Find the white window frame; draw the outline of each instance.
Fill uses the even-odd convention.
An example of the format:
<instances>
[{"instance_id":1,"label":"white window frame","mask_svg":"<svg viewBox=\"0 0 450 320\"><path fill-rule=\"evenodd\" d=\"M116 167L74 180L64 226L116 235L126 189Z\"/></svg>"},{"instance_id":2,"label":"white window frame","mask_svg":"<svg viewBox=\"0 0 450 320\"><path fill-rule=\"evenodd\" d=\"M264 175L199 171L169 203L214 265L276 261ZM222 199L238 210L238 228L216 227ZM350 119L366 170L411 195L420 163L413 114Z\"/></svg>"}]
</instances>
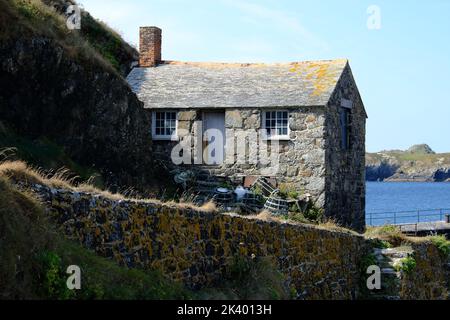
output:
<instances>
[{"instance_id":1,"label":"white window frame","mask_svg":"<svg viewBox=\"0 0 450 320\"><path fill-rule=\"evenodd\" d=\"M265 140L290 140L290 123L289 125L290 112L287 110L280 110L272 109L270 110L262 110L262 120L263 138ZM269 112L283 112L287 113L287 134L285 135L270 135L270 137L267 133L266 120L266 114Z\"/></svg>"},{"instance_id":2,"label":"white window frame","mask_svg":"<svg viewBox=\"0 0 450 320\"><path fill-rule=\"evenodd\" d=\"M178 112L173 110L157 110L152 112L152 137L154 140L158 140L177 141L178 139ZM167 134L161 135L162 134L157 135L156 132L156 113L175 113L175 130L173 134L171 135L165 135Z\"/></svg>"}]
</instances>

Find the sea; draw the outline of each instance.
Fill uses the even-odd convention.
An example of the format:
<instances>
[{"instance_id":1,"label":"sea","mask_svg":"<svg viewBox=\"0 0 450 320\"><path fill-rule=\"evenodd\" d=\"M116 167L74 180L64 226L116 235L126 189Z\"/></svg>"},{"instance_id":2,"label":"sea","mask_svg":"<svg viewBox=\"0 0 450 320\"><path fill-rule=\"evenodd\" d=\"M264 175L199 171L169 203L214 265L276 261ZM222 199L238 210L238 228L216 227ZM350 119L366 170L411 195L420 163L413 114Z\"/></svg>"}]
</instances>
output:
<instances>
[{"instance_id":1,"label":"sea","mask_svg":"<svg viewBox=\"0 0 450 320\"><path fill-rule=\"evenodd\" d=\"M403 224L434 221L441 221L446 219L446 215L450 214L450 183L422 182L366 182L366 224L374 226L388 224Z\"/></svg>"}]
</instances>

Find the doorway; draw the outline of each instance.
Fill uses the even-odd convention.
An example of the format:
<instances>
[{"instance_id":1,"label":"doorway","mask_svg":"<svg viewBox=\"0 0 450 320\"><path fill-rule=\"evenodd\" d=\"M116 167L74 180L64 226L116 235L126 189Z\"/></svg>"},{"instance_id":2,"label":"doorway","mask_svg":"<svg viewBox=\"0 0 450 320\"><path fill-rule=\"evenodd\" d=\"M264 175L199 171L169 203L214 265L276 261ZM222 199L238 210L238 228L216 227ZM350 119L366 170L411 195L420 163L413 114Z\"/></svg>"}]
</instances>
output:
<instances>
[{"instance_id":1,"label":"doorway","mask_svg":"<svg viewBox=\"0 0 450 320\"><path fill-rule=\"evenodd\" d=\"M225 147L226 140L225 131L225 112L205 111L202 118L203 120L203 139L204 163L210 165L220 165L224 163ZM207 152L206 151L209 145L211 149Z\"/></svg>"}]
</instances>

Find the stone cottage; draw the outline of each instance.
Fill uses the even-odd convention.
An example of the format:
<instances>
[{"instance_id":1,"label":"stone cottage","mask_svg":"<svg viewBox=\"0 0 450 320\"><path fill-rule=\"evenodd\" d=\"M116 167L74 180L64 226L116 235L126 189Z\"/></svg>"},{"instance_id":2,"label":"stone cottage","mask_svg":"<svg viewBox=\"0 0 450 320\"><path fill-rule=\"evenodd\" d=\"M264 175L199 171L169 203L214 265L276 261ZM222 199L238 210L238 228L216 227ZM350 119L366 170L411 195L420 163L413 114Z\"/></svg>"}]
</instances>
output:
<instances>
[{"instance_id":1,"label":"stone cottage","mask_svg":"<svg viewBox=\"0 0 450 320\"><path fill-rule=\"evenodd\" d=\"M127 78L129 85L152 115L152 123L149 129L153 142L153 152L155 156L166 160L168 165L176 165L170 160L174 148L186 135L201 136L201 141L189 140L189 148L195 149L215 140L207 137L209 128L223 134L224 150L215 150L215 163L195 160L185 166L209 170L212 174L242 181L264 175L277 183L289 184L298 191L310 194L316 205L324 209L325 215L356 230L363 230L365 225L365 127L367 115L350 67L347 60L313 61L273 64L205 63L163 61L161 57L161 29L154 27L141 27L140 32L140 57L139 66L133 69ZM271 174L267 173L272 163L238 161L239 157L247 159L262 149L278 156L277 171ZM236 144L237 140L244 141L244 151L239 154Z\"/></svg>"}]
</instances>

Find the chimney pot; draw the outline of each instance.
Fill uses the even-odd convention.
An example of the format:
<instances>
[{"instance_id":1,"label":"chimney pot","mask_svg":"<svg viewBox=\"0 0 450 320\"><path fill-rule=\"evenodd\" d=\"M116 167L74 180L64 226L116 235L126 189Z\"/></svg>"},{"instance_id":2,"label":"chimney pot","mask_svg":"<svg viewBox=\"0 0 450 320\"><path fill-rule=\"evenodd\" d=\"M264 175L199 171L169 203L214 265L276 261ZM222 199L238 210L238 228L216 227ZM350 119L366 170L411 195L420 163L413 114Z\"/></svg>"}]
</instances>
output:
<instances>
[{"instance_id":1,"label":"chimney pot","mask_svg":"<svg viewBox=\"0 0 450 320\"><path fill-rule=\"evenodd\" d=\"M161 28L155 27L140 27L140 52L139 63L140 67L156 67L161 61L162 32Z\"/></svg>"}]
</instances>

